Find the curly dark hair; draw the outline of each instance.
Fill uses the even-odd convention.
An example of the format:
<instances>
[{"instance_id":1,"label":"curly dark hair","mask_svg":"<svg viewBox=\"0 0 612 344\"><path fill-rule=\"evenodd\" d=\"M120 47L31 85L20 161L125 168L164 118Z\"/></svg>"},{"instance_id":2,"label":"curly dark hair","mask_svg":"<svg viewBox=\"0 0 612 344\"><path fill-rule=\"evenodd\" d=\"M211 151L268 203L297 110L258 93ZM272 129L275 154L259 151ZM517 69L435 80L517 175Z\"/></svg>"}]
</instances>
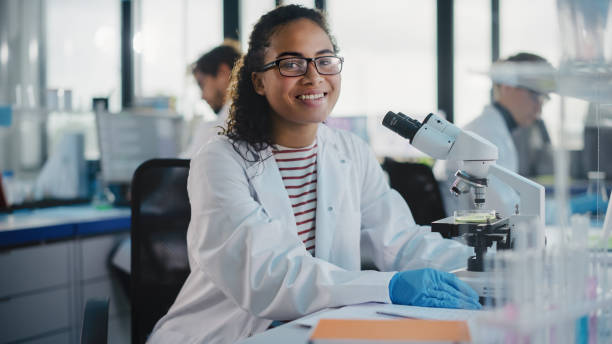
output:
<instances>
[{"instance_id":1,"label":"curly dark hair","mask_svg":"<svg viewBox=\"0 0 612 344\"><path fill-rule=\"evenodd\" d=\"M271 130L270 105L265 97L256 93L251 77L252 73L258 71L264 63L265 50L270 46L270 37L283 26L300 19L308 19L320 26L329 37L335 52L338 51L335 41L331 34L326 19L321 11L296 5L287 5L278 7L262 16L255 25L251 34L247 53L235 65L230 86L230 95L232 100L226 129L221 133L228 137L237 152L247 161L254 161L247 156L252 156L255 162L261 160L261 152L273 144ZM238 146L241 141L247 143L247 152L240 151Z\"/></svg>"}]
</instances>

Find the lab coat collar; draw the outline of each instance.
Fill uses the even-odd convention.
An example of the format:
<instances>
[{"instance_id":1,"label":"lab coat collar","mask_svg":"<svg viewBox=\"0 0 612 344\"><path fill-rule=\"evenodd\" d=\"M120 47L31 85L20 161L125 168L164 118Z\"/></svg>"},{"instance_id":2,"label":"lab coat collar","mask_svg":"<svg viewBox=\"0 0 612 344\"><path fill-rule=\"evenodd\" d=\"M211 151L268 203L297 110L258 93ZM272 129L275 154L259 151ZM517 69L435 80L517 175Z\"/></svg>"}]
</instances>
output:
<instances>
[{"instance_id":1,"label":"lab coat collar","mask_svg":"<svg viewBox=\"0 0 612 344\"><path fill-rule=\"evenodd\" d=\"M495 101L492 105L501 115L504 120L509 132L513 132L514 130L518 128L518 124L508 109L500 103Z\"/></svg>"},{"instance_id":2,"label":"lab coat collar","mask_svg":"<svg viewBox=\"0 0 612 344\"><path fill-rule=\"evenodd\" d=\"M336 226L338 210L347 188L344 177L351 163L347 156L340 150L333 131L324 124L320 124L317 133L317 143L319 148L317 160L317 196L315 254L318 258L329 260L331 247L333 240L333 233ZM257 198L265 210L272 219L279 219L297 235L297 229L292 207L271 149L269 146L261 155L264 160L257 162L247 162L247 174L256 192Z\"/></svg>"}]
</instances>

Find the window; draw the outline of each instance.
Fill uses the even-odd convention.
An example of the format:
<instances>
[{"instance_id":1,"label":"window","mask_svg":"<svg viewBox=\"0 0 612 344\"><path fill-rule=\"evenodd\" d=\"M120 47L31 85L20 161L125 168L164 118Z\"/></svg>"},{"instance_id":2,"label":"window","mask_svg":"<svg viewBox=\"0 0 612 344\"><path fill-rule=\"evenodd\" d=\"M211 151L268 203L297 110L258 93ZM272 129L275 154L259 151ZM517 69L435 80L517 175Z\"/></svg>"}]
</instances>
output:
<instances>
[{"instance_id":1,"label":"window","mask_svg":"<svg viewBox=\"0 0 612 344\"><path fill-rule=\"evenodd\" d=\"M315 6L315 1L313 0L283 0L282 3L282 5L286 5L293 4L301 5L305 7L314 8Z\"/></svg>"},{"instance_id":2,"label":"window","mask_svg":"<svg viewBox=\"0 0 612 344\"><path fill-rule=\"evenodd\" d=\"M240 1L240 35L241 43L244 53L248 48L248 41L254 25L262 15L275 8L276 4L275 0L268 0L248 1Z\"/></svg>"},{"instance_id":3,"label":"window","mask_svg":"<svg viewBox=\"0 0 612 344\"><path fill-rule=\"evenodd\" d=\"M222 0L207 1L187 0L179 2L160 0L141 0L134 3L134 38L133 42L135 66L135 97L173 97L176 101L176 111L191 119L194 113L203 113L212 117L212 111L200 98L200 92L188 68L203 53L222 43L223 38L222 29Z\"/></svg>"},{"instance_id":4,"label":"window","mask_svg":"<svg viewBox=\"0 0 612 344\"><path fill-rule=\"evenodd\" d=\"M342 95L334 111L337 116L358 115L378 116L383 115L389 110L401 111L407 114L421 114L428 113L436 109L436 2L411 2L400 0L391 0L377 3L374 7L371 1L357 0L328 0L327 6L332 34L336 37L340 50L340 55L345 57L343 72Z\"/></svg>"},{"instance_id":5,"label":"window","mask_svg":"<svg viewBox=\"0 0 612 344\"><path fill-rule=\"evenodd\" d=\"M121 108L120 53L120 3L115 1L95 0L90 1L70 0L53 0L45 2L46 14L46 53L47 63L46 68L47 88L52 91L47 92L47 105L50 111L47 118L46 128L48 154L52 154L66 133L80 132L84 134L85 146L85 158L90 159L97 159L99 155L95 130L95 119L92 112L92 97L104 97L109 99L109 111L117 111ZM29 140L38 140L33 135ZM55 99L49 94L56 94ZM37 146L29 144L30 148Z\"/></svg>"},{"instance_id":6,"label":"window","mask_svg":"<svg viewBox=\"0 0 612 344\"><path fill-rule=\"evenodd\" d=\"M342 88L341 95L332 116L367 116L371 144L378 155L400 156L405 157L417 154L407 141L379 124L388 110L399 111L422 120L425 115L437 109L436 94L437 90L436 65L436 3L432 1L419 1L387 0L374 3L363 0L328 0L326 4L332 33L336 38L340 50L339 54L345 58L342 74Z\"/></svg>"},{"instance_id":7,"label":"window","mask_svg":"<svg viewBox=\"0 0 612 344\"><path fill-rule=\"evenodd\" d=\"M120 3L115 1L93 0L89 1L71 0L55 0L46 2L47 76L47 87L51 89L66 89L72 91L73 109L90 111L93 97L109 97L111 110L117 111L120 107L121 98L120 69Z\"/></svg>"},{"instance_id":8,"label":"window","mask_svg":"<svg viewBox=\"0 0 612 344\"><path fill-rule=\"evenodd\" d=\"M454 6L454 88L454 122L461 127L465 125L481 113L484 106L490 102L490 96L491 84L490 79L486 74L491 64L491 11L490 0L470 0L466 1L455 1Z\"/></svg>"}]
</instances>

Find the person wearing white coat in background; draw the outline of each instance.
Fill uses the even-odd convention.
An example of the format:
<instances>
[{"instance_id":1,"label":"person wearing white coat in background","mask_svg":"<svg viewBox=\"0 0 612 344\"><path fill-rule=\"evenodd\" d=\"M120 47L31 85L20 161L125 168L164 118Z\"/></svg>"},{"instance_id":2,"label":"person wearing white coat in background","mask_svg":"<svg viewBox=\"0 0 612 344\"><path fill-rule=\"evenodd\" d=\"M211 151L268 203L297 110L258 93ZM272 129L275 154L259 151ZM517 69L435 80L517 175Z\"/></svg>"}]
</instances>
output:
<instances>
[{"instance_id":1,"label":"person wearing white coat in background","mask_svg":"<svg viewBox=\"0 0 612 344\"><path fill-rule=\"evenodd\" d=\"M540 118L543 104L548 100L548 95L531 89L529 85L521 85L518 77L497 80L493 76L493 103L485 106L481 114L463 127L483 137L497 146L499 157L496 163L514 172L519 173L519 159L525 158L518 155L513 135L518 130L526 128L534 124ZM453 214L454 210L473 209L470 197L463 196L456 197L447 192L454 179L454 174L460 167L460 163L453 161L437 161L434 167L435 176L441 183L447 214ZM519 203L519 196L514 190L491 175L486 192L486 201L485 208L499 211L503 217L514 214ZM494 67L509 64L516 66L523 64L529 67L538 66L552 70L552 66L543 58L537 55L523 52L497 62Z\"/></svg>"},{"instance_id":2,"label":"person wearing white coat in background","mask_svg":"<svg viewBox=\"0 0 612 344\"><path fill-rule=\"evenodd\" d=\"M231 77L231 72L237 60L240 58L241 54L238 48L239 43L232 40L227 40L222 44L204 54L193 64L192 71L194 77L201 91L201 98L206 101L213 110L217 116L216 120L210 121L205 121L201 120L193 131L187 147L180 155L181 158L188 159L195 155L198 149L218 133L225 124L229 113L229 98L227 95Z\"/></svg>"},{"instance_id":3,"label":"person wearing white coat in background","mask_svg":"<svg viewBox=\"0 0 612 344\"><path fill-rule=\"evenodd\" d=\"M355 135L322 125L339 97L342 60L337 55L322 14L316 10L294 5L279 7L263 16L253 29L249 50L234 74L233 100L227 130L204 146L192 160L188 182L192 214L187 236L191 272L170 310L156 325L149 339L150 343L230 343L267 329L274 320L292 320L324 308L369 302L378 302L479 309L477 294L453 275L433 269L450 270L464 266L473 249L415 224L409 208L401 196L389 187L381 168L369 147ZM302 166L311 169L312 182L294 187L310 191L294 195L287 183L291 169L287 164L303 158L282 159L305 150L314 163ZM316 205L309 214L314 235L304 240L299 228L303 212L295 213L295 197L316 190L309 202ZM361 271L361 256L369 258L380 271Z\"/></svg>"}]
</instances>

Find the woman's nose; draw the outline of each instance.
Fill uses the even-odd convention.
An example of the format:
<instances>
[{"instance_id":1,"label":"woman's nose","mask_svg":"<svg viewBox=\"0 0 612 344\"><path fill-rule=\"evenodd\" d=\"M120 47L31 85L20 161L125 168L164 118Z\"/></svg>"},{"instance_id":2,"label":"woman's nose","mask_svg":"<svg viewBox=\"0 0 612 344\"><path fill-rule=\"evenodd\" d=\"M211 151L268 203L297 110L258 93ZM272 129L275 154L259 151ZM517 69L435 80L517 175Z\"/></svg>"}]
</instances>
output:
<instances>
[{"instance_id":1,"label":"woman's nose","mask_svg":"<svg viewBox=\"0 0 612 344\"><path fill-rule=\"evenodd\" d=\"M309 61L307 65L307 70L304 76L305 79L310 80L314 82L321 80L322 80L322 76L321 76L316 68L315 63L314 61Z\"/></svg>"}]
</instances>

